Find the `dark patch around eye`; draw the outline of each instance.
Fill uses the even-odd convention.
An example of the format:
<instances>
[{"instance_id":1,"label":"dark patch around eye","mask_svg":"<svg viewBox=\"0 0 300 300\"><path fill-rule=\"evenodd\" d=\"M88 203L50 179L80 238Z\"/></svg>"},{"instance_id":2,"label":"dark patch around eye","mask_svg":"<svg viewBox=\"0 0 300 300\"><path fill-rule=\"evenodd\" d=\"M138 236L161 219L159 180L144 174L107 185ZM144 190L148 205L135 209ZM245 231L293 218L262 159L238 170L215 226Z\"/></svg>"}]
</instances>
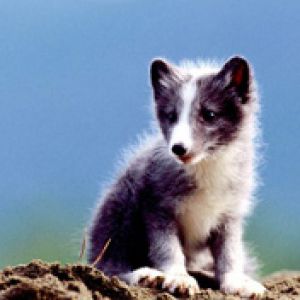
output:
<instances>
[{"instance_id":1,"label":"dark patch around eye","mask_svg":"<svg viewBox=\"0 0 300 300\"><path fill-rule=\"evenodd\" d=\"M172 111L167 113L166 112L165 117L171 124L176 122L177 120L177 115L176 111Z\"/></svg>"},{"instance_id":2,"label":"dark patch around eye","mask_svg":"<svg viewBox=\"0 0 300 300\"><path fill-rule=\"evenodd\" d=\"M242 116L241 110L237 101L234 101L237 99L227 99L224 104L222 110L222 114L229 122L237 124L239 123Z\"/></svg>"},{"instance_id":3,"label":"dark patch around eye","mask_svg":"<svg viewBox=\"0 0 300 300\"><path fill-rule=\"evenodd\" d=\"M215 111L208 109L204 107L203 107L201 111L203 119L205 120L203 121L209 122L213 122L217 117L217 113Z\"/></svg>"},{"instance_id":4,"label":"dark patch around eye","mask_svg":"<svg viewBox=\"0 0 300 300\"><path fill-rule=\"evenodd\" d=\"M235 99L226 99L220 106L220 111L218 111L218 116L217 120L213 123L214 125L214 130L210 133L211 137L216 138L216 145L220 146L226 144L232 140L236 135L238 131L243 115L240 106L243 104L237 104Z\"/></svg>"},{"instance_id":5,"label":"dark patch around eye","mask_svg":"<svg viewBox=\"0 0 300 300\"><path fill-rule=\"evenodd\" d=\"M171 124L175 123L177 120L177 114L175 110L173 111L171 111L167 112L163 110L161 111L160 112L160 119L165 120Z\"/></svg>"}]
</instances>

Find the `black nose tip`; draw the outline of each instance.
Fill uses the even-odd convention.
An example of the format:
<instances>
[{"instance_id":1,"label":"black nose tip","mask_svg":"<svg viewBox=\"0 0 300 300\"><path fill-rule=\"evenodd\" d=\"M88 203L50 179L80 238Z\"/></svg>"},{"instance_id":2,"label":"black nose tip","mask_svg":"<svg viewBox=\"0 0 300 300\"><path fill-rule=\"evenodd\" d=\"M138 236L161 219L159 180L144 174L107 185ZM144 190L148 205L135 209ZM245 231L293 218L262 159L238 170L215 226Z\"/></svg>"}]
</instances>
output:
<instances>
[{"instance_id":1,"label":"black nose tip","mask_svg":"<svg viewBox=\"0 0 300 300\"><path fill-rule=\"evenodd\" d=\"M182 156L186 154L187 150L182 144L174 144L172 147L172 152L178 156Z\"/></svg>"}]
</instances>

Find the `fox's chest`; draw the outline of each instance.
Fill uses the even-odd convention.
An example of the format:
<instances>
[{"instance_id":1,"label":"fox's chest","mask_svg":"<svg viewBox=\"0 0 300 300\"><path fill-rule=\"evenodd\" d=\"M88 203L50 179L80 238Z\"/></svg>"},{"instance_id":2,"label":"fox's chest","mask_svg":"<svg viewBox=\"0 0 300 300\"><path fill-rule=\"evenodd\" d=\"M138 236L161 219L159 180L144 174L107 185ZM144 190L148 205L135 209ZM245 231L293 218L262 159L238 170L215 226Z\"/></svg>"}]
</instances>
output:
<instances>
[{"instance_id":1,"label":"fox's chest","mask_svg":"<svg viewBox=\"0 0 300 300\"><path fill-rule=\"evenodd\" d=\"M230 187L232 185L232 181L229 177L225 178L223 177L221 181L216 178L212 181L209 180L205 181L203 185L192 194L182 199L178 211L178 221L185 245L188 246L192 246L195 244L206 240L212 230L216 228L221 223L225 216L232 212L235 208L238 201L237 196Z\"/></svg>"},{"instance_id":2,"label":"fox's chest","mask_svg":"<svg viewBox=\"0 0 300 300\"><path fill-rule=\"evenodd\" d=\"M204 242L207 238L212 230L214 229L229 216L241 216L245 214L249 211L250 199L253 184L251 160L247 160L242 156L236 156L235 151L231 151L222 156L217 159L200 163L195 170L194 176L197 187L193 193L185 197L180 201L177 212L178 223L180 228L185 245L192 246L200 242Z\"/></svg>"},{"instance_id":3,"label":"fox's chest","mask_svg":"<svg viewBox=\"0 0 300 300\"><path fill-rule=\"evenodd\" d=\"M222 199L215 201L211 196L203 194L199 194L196 196L191 196L185 199L182 202L179 209L178 218L180 229L182 233L185 244L193 246L192 245L200 241L204 241L208 236L212 229L216 228L225 214L228 208L222 203Z\"/></svg>"}]
</instances>

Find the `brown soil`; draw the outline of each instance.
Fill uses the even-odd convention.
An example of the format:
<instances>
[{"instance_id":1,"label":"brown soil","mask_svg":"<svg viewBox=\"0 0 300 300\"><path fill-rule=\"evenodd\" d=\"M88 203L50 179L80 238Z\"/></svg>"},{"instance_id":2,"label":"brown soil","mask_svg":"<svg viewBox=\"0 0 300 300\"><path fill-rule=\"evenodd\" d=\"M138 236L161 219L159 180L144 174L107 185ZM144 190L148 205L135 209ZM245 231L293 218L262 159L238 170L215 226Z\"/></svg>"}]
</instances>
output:
<instances>
[{"instance_id":1,"label":"brown soil","mask_svg":"<svg viewBox=\"0 0 300 300\"><path fill-rule=\"evenodd\" d=\"M176 298L167 293L150 289L135 287L130 287L114 277L110 278L94 268L86 265L70 265L50 264L36 260L26 265L22 265L15 267L8 267L0 271L0 300L12 299L31 300L51 299L68 300L78 299L82 300L97 299L154 299L167 300ZM263 282L268 289L264 299L300 299L300 272L284 272L266 278ZM192 299L240 299L236 296L226 296L217 290L217 285L214 280L202 274L194 274L203 288L200 293Z\"/></svg>"}]
</instances>

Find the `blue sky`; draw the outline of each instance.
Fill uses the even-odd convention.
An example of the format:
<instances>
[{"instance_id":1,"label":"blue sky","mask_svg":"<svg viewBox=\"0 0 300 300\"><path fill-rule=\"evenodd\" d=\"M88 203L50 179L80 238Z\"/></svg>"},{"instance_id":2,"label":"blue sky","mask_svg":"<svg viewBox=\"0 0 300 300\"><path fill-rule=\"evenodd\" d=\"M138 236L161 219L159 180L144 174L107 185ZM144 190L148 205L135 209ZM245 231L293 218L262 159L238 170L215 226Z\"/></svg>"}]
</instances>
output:
<instances>
[{"instance_id":1,"label":"blue sky","mask_svg":"<svg viewBox=\"0 0 300 300\"><path fill-rule=\"evenodd\" d=\"M6 246L0 250L0 259L6 263L13 263L28 259L40 252L21 257L15 250L16 244L21 243L20 249L25 249L29 240L36 244L47 244L44 233L58 232L64 240L81 230L89 216L103 182L110 178L122 149L134 141L136 136L150 126L150 92L148 74L149 63L153 57L161 56L177 62L183 59L212 58L223 60L235 54L242 54L251 61L258 81L262 105L262 124L264 140L264 162L261 168L262 186L259 192L260 201L255 216L250 223L251 234L264 261L271 263L270 255L276 262L273 268L290 267L300 268L300 260L295 249L299 249L300 239L298 234L300 205L299 179L300 165L298 160L300 117L300 106L298 97L300 54L300 3L296 1L199 1L168 0L160 1L137 0L127 1L80 0L28 1L7 0L0 2L0 129L1 135L0 160L1 164L0 181L0 235ZM46 258L55 259L55 255L49 254ZM266 250L271 244L271 253Z\"/></svg>"}]
</instances>

